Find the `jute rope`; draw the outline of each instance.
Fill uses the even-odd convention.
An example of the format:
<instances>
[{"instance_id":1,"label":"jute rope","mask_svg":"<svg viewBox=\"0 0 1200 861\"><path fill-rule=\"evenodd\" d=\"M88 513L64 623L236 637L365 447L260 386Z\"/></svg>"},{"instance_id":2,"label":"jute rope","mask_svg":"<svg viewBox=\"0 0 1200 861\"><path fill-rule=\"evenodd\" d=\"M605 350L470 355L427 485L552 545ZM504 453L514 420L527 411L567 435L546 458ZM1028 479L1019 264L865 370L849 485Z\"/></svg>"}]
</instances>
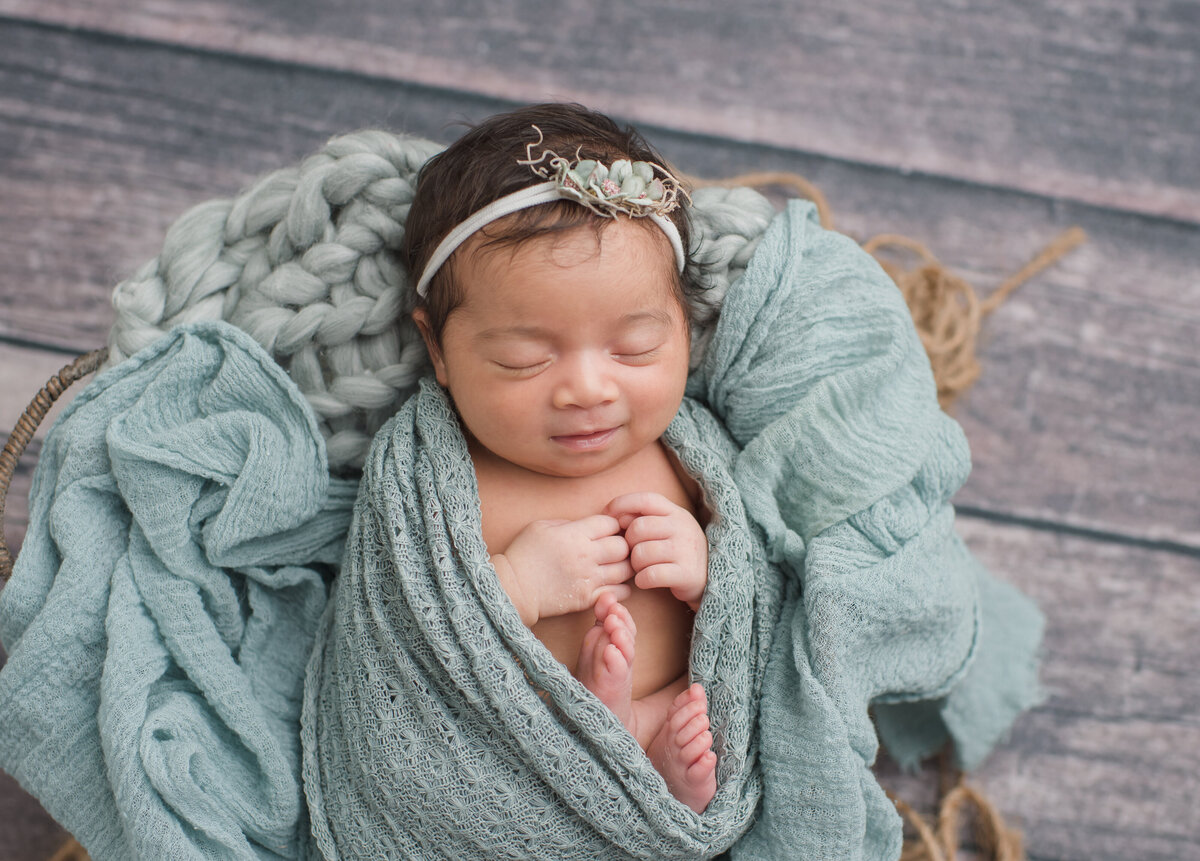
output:
<instances>
[{"instance_id":1,"label":"jute rope","mask_svg":"<svg viewBox=\"0 0 1200 861\"><path fill-rule=\"evenodd\" d=\"M924 245L904 236L885 234L874 237L863 244L899 286L910 308L918 331L931 362L942 408L947 409L974 383L980 374L977 347L982 321L1004 302L1015 289L1086 240L1086 233L1079 227L1072 227L1061 234L1034 256L1029 262L980 301L971 285L945 268ZM916 256L918 264L907 269L894 261L891 252L907 252Z\"/></svg>"},{"instance_id":2,"label":"jute rope","mask_svg":"<svg viewBox=\"0 0 1200 861\"><path fill-rule=\"evenodd\" d=\"M955 861L961 848L962 826L970 808L974 808L976 854L992 861L1026 861L1022 832L1008 825L995 807L983 794L961 780L943 797L938 809L935 823L931 823L902 800L892 797L897 809L916 833L916 839L906 840L900 861Z\"/></svg>"},{"instance_id":3,"label":"jute rope","mask_svg":"<svg viewBox=\"0 0 1200 861\"><path fill-rule=\"evenodd\" d=\"M63 844L47 861L90 861L90 857L79 842L70 836Z\"/></svg>"}]
</instances>

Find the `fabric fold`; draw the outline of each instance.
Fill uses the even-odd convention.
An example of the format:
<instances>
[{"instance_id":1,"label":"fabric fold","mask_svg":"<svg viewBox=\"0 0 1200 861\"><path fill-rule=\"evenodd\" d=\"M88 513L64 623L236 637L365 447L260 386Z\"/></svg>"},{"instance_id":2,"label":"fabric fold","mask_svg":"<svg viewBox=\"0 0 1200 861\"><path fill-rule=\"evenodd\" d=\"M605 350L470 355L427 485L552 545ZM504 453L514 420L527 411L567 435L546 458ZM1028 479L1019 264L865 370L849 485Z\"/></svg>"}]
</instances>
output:
<instances>
[{"instance_id":1,"label":"fabric fold","mask_svg":"<svg viewBox=\"0 0 1200 861\"><path fill-rule=\"evenodd\" d=\"M223 323L205 323L181 328L94 380L64 411L43 446L31 496L30 527L11 581L0 594L0 629L9 658L0 675L0 761L96 858L295 858L307 823L299 782L298 714L304 667L348 523L355 483L329 480L322 439L306 402L282 369L244 333Z\"/></svg>"}]
</instances>

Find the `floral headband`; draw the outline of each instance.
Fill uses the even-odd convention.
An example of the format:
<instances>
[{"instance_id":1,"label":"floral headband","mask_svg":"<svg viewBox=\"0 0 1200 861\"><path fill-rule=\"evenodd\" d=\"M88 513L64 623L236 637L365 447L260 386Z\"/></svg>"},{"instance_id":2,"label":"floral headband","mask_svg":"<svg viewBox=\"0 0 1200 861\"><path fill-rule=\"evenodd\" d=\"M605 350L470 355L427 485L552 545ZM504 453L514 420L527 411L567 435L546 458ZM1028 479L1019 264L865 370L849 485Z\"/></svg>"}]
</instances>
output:
<instances>
[{"instance_id":1,"label":"floral headband","mask_svg":"<svg viewBox=\"0 0 1200 861\"><path fill-rule=\"evenodd\" d=\"M527 145L525 159L518 159L516 163L529 166L532 172L544 181L496 200L476 212L450 231L434 251L416 284L416 293L424 300L430 282L438 270L461 244L489 223L525 208L562 199L573 200L602 216L613 217L622 214L634 217L647 217L660 227L672 245L678 270L683 272L686 257L678 229L667 215L680 206L680 196L688 196L677 179L656 163L616 160L610 167L591 159L568 160L546 149L535 158L532 150L542 144L543 136L539 127L534 125L540 139Z\"/></svg>"}]
</instances>

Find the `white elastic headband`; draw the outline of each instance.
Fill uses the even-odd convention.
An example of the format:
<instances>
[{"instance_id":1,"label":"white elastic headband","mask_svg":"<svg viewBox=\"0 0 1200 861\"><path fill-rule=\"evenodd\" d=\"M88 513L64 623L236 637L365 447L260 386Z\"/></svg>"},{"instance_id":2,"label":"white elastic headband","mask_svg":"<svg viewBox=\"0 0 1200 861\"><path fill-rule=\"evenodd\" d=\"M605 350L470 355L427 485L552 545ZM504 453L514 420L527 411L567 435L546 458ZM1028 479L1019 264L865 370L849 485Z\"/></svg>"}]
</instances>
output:
<instances>
[{"instance_id":1,"label":"white elastic headband","mask_svg":"<svg viewBox=\"0 0 1200 861\"><path fill-rule=\"evenodd\" d=\"M564 188L560 181L548 180L500 198L479 210L457 226L442 240L427 263L415 288L417 295L424 300L430 282L440 268L460 245L488 224L522 209L562 199L580 202L579 192ZM667 217L653 212L635 217L647 217L660 227L672 245L678 271L683 272L686 261L685 251L676 225Z\"/></svg>"}]
</instances>

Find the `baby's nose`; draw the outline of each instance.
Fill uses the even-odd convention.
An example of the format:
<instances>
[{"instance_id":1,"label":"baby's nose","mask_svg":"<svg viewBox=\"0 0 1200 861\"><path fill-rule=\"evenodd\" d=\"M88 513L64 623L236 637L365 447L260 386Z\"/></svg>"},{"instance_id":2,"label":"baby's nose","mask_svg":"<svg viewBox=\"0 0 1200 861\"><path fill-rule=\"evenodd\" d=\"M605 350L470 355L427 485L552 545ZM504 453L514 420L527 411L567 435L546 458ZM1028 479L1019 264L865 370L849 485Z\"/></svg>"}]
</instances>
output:
<instances>
[{"instance_id":1,"label":"baby's nose","mask_svg":"<svg viewBox=\"0 0 1200 861\"><path fill-rule=\"evenodd\" d=\"M575 407L590 408L616 400L619 394L619 390L615 380L607 369L607 357L586 354L576 356L561 368L562 373L554 392L554 405L559 408Z\"/></svg>"}]
</instances>

